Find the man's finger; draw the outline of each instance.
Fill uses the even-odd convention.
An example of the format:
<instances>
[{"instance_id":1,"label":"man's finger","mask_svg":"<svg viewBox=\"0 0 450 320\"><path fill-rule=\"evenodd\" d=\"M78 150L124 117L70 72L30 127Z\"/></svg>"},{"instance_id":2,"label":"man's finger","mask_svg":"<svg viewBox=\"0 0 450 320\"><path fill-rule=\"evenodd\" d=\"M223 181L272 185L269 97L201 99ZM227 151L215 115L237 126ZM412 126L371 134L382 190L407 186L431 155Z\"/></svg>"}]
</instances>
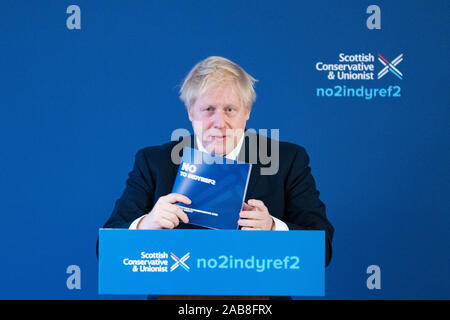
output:
<instances>
[{"instance_id":1,"label":"man's finger","mask_svg":"<svg viewBox=\"0 0 450 320\"><path fill-rule=\"evenodd\" d=\"M170 203L181 202L189 205L192 201L187 197L181 194L177 193L172 193L165 196L163 197Z\"/></svg>"},{"instance_id":2,"label":"man's finger","mask_svg":"<svg viewBox=\"0 0 450 320\"><path fill-rule=\"evenodd\" d=\"M252 230L250 231L255 230L260 230L258 229L257 229L249 227L242 227L241 230Z\"/></svg>"},{"instance_id":3,"label":"man's finger","mask_svg":"<svg viewBox=\"0 0 450 320\"><path fill-rule=\"evenodd\" d=\"M162 210L164 210L170 212L176 216L185 223L189 223L189 221L188 217L184 211L178 205L164 202L166 203L162 203L161 206Z\"/></svg>"},{"instance_id":4,"label":"man's finger","mask_svg":"<svg viewBox=\"0 0 450 320\"><path fill-rule=\"evenodd\" d=\"M249 200L248 201L249 205L250 205L257 208L258 209L262 211L267 210L267 208L261 200L251 199Z\"/></svg>"},{"instance_id":5,"label":"man's finger","mask_svg":"<svg viewBox=\"0 0 450 320\"><path fill-rule=\"evenodd\" d=\"M171 221L163 218L161 218L159 222L160 226L166 229L171 229L175 228L175 224Z\"/></svg>"},{"instance_id":6,"label":"man's finger","mask_svg":"<svg viewBox=\"0 0 450 320\"><path fill-rule=\"evenodd\" d=\"M180 220L181 219L185 224L189 223L189 219L187 215L184 211L182 211L184 210L177 205L173 205L176 206L177 210L176 209L176 214Z\"/></svg>"},{"instance_id":7,"label":"man's finger","mask_svg":"<svg viewBox=\"0 0 450 320\"><path fill-rule=\"evenodd\" d=\"M165 202L161 204L161 209L172 213L177 216L178 216L184 223L187 218L187 216L179 205L175 204L167 203L169 202Z\"/></svg>"},{"instance_id":8,"label":"man's finger","mask_svg":"<svg viewBox=\"0 0 450 320\"><path fill-rule=\"evenodd\" d=\"M162 212L161 219L164 219L169 221L173 223L175 227L179 225L179 220L178 216L174 213L170 211L164 210Z\"/></svg>"},{"instance_id":9,"label":"man's finger","mask_svg":"<svg viewBox=\"0 0 450 320\"><path fill-rule=\"evenodd\" d=\"M256 209L252 206L244 202L243 201L242 210L251 211L249 210L254 210Z\"/></svg>"},{"instance_id":10,"label":"man's finger","mask_svg":"<svg viewBox=\"0 0 450 320\"><path fill-rule=\"evenodd\" d=\"M253 219L260 220L264 218L264 213L260 211L246 211L244 210L240 212L240 218L251 219Z\"/></svg>"},{"instance_id":11,"label":"man's finger","mask_svg":"<svg viewBox=\"0 0 450 320\"><path fill-rule=\"evenodd\" d=\"M261 228L261 224L259 220L245 219L239 219L237 224L243 227Z\"/></svg>"}]
</instances>

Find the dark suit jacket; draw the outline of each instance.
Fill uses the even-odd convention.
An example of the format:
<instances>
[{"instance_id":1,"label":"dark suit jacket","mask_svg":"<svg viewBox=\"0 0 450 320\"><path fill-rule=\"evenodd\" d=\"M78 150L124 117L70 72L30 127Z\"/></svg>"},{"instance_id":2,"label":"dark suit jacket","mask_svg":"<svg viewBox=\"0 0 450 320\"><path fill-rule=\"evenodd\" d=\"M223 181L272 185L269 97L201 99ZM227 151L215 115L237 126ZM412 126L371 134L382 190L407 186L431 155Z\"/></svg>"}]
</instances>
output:
<instances>
[{"instance_id":1,"label":"dark suit jacket","mask_svg":"<svg viewBox=\"0 0 450 320\"><path fill-rule=\"evenodd\" d=\"M319 198L319 192L316 187L309 165L309 158L304 148L294 144L285 142L279 142L279 171L273 175L260 175L260 167L270 167L270 164L262 164L258 156L258 163L253 164L252 168L245 201L249 199L257 199L263 201L271 215L285 222L290 229L309 230L325 230L326 240L325 265L329 264L332 254L332 241L334 229L331 223L327 220L325 206ZM158 198L170 193L179 167L171 161L172 150L180 141L173 141L160 146L147 147L137 152L133 169L129 174L125 189L122 195L117 201L111 216L105 224L103 228L128 228L134 220L147 213L152 209ZM251 158L249 152L249 141L251 141L252 134L247 131L244 143L237 160L247 161ZM191 135L182 140L183 145L190 144L196 148L195 137ZM187 224L180 222L179 228L200 228L200 227ZM272 153L271 144L269 138L268 153ZM259 150L259 136L257 136L258 145L257 150ZM291 247L296 243L290 243Z\"/></svg>"}]
</instances>

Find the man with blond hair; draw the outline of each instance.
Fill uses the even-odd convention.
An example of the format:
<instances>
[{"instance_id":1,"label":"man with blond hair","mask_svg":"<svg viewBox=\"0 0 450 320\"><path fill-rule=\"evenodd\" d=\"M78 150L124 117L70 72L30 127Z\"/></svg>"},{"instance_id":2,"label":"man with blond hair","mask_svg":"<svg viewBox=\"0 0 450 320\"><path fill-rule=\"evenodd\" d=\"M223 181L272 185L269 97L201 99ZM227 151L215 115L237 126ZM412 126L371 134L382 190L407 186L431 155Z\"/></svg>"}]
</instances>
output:
<instances>
[{"instance_id":1,"label":"man with blond hair","mask_svg":"<svg viewBox=\"0 0 450 320\"><path fill-rule=\"evenodd\" d=\"M147 147L137 152L134 167L129 174L125 190L116 204L111 216L103 227L108 228L153 229L200 228L189 224L189 218L175 202L190 204L191 200L184 195L170 192L178 170L179 160L179 151L186 145L202 151L222 156L228 159L244 161L253 163L245 200L242 207L238 223L240 230L325 230L326 241L325 264L329 264L331 257L331 246L334 230L325 213L325 206L320 199L309 165L309 158L304 148L288 142L280 142L255 133L246 129L246 123L249 119L253 104L256 99L254 84L256 80L237 64L225 58L212 56L205 59L196 64L185 78L180 91L180 99L184 102L194 133L178 141L172 141L160 146ZM276 162L275 170L264 171L269 164L261 159L262 150L270 153L271 161ZM285 244L295 246L295 243Z\"/></svg>"}]
</instances>

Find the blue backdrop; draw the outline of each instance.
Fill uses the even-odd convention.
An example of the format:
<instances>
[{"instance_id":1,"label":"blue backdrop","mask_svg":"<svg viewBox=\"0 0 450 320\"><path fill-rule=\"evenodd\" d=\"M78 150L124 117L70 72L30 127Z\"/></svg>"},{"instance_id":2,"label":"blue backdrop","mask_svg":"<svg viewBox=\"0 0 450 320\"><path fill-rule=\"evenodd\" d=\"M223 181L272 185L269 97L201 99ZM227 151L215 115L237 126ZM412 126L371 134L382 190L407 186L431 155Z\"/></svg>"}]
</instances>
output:
<instances>
[{"instance_id":1,"label":"blue backdrop","mask_svg":"<svg viewBox=\"0 0 450 320\"><path fill-rule=\"evenodd\" d=\"M224 56L238 63L259 81L256 87L258 97L248 123L249 128L280 128L280 139L303 145L310 155L312 171L335 229L333 261L326 271L326 299L388 299L449 298L450 244L450 149L449 56L450 2L446 0L426 1L214 1L32 1L2 0L0 4L0 142L1 240L0 299L106 299L118 297L97 295L98 268L95 251L98 229L110 215L115 201L121 194L138 149L168 141L174 128L191 128L184 107L178 98L179 84L194 64L210 55ZM340 53L352 55L362 53L374 55L375 80L332 80L328 72L315 70L318 62L337 64ZM318 89L337 86L378 88L401 87L401 97L343 97L320 95ZM378 54L391 61L403 53L403 61L396 66L403 76L402 81L391 71L378 80L376 75L383 67ZM81 290L67 290L66 267L77 264L81 269ZM366 8L373 3L381 8L381 30L368 30ZM366 268L373 264L381 267L381 290L368 290ZM68 30L66 8L75 3L81 10L81 29Z\"/></svg>"}]
</instances>

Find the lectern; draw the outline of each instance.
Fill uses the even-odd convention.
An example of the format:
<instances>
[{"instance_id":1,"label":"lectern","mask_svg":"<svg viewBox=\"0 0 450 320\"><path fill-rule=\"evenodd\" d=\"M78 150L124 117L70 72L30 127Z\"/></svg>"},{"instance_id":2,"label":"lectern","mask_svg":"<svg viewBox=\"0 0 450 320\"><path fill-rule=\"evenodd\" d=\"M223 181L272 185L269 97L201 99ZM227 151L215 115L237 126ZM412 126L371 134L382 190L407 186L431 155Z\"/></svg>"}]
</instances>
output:
<instances>
[{"instance_id":1,"label":"lectern","mask_svg":"<svg viewBox=\"0 0 450 320\"><path fill-rule=\"evenodd\" d=\"M231 230L151 230L99 229L99 294L116 294L234 296L323 296L325 288L325 232L308 230L302 231L253 231Z\"/></svg>"}]
</instances>

